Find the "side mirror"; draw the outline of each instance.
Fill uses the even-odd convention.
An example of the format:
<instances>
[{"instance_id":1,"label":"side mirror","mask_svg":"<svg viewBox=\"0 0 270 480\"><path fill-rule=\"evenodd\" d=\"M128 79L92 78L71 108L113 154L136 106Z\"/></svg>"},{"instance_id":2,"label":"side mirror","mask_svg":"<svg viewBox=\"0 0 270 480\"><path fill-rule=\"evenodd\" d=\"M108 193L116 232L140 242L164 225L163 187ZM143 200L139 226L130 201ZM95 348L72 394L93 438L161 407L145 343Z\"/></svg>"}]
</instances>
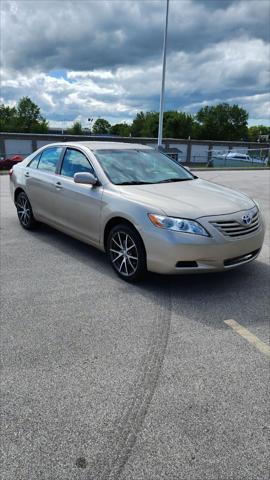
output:
<instances>
[{"instance_id":1,"label":"side mirror","mask_svg":"<svg viewBox=\"0 0 270 480\"><path fill-rule=\"evenodd\" d=\"M79 172L74 174L74 182L76 183L90 185L96 185L98 182L97 178L92 174L87 172Z\"/></svg>"}]
</instances>

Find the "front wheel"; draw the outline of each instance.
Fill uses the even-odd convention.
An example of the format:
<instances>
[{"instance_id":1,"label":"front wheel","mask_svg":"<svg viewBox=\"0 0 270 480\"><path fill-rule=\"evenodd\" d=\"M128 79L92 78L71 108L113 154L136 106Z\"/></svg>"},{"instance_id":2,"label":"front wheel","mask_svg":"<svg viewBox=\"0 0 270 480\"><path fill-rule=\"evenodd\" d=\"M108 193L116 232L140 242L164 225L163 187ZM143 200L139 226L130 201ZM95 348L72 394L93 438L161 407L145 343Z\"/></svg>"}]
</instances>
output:
<instances>
[{"instance_id":1,"label":"front wheel","mask_svg":"<svg viewBox=\"0 0 270 480\"><path fill-rule=\"evenodd\" d=\"M17 213L20 223L21 224L23 228L30 230L36 228L37 224L37 223L33 215L31 205L27 196L24 192L20 192L17 197L16 202Z\"/></svg>"},{"instance_id":2,"label":"front wheel","mask_svg":"<svg viewBox=\"0 0 270 480\"><path fill-rule=\"evenodd\" d=\"M122 279L129 282L135 282L139 280L146 271L146 258L144 246L140 236L135 229L125 224L121 224L114 227L109 234L107 246L107 251L110 262L113 268Z\"/></svg>"}]
</instances>

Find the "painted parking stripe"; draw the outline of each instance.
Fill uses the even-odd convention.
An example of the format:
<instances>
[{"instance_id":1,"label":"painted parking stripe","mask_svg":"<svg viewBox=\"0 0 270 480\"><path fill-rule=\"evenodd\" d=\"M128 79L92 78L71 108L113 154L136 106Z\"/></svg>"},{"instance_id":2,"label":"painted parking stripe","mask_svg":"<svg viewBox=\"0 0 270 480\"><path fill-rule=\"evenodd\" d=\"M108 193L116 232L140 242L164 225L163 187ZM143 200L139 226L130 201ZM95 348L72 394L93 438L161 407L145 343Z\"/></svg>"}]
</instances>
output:
<instances>
[{"instance_id":1,"label":"painted parking stripe","mask_svg":"<svg viewBox=\"0 0 270 480\"><path fill-rule=\"evenodd\" d=\"M229 319L224 321L224 323L231 327L234 331L244 338L250 343L254 345L256 348L269 357L270 357L270 346L263 342L254 335L248 330L239 324L239 323L232 319Z\"/></svg>"}]
</instances>

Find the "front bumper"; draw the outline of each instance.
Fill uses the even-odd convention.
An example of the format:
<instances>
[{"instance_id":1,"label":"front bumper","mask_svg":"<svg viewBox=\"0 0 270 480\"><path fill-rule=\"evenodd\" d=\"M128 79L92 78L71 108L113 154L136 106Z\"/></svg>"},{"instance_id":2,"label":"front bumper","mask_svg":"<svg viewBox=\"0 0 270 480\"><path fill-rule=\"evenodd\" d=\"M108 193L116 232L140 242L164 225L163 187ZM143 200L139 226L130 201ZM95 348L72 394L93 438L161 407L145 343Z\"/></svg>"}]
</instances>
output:
<instances>
[{"instance_id":1,"label":"front bumper","mask_svg":"<svg viewBox=\"0 0 270 480\"><path fill-rule=\"evenodd\" d=\"M260 214L260 226L256 232L237 238L226 237L210 223L221 218L225 220L233 218L239 218L239 211L234 214L211 217L204 217L197 219L206 229L211 236L207 237L196 235L176 232L160 229L151 225L147 226L147 231L140 232L143 238L146 250L148 271L166 274L176 274L195 273L228 270L250 262L258 256L263 243L265 230L263 220ZM255 207L251 212L257 211Z\"/></svg>"}]
</instances>

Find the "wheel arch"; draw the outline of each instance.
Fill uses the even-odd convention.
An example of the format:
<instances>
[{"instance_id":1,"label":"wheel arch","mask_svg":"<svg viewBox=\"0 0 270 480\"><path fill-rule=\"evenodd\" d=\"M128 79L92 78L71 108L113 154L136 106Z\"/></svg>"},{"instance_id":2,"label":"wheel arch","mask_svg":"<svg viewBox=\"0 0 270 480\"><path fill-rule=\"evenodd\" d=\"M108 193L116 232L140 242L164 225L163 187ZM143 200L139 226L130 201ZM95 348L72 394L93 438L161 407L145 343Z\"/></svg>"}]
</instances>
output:
<instances>
[{"instance_id":1,"label":"wheel arch","mask_svg":"<svg viewBox=\"0 0 270 480\"><path fill-rule=\"evenodd\" d=\"M118 216L116 216L107 221L107 222L104 229L103 238L103 245L106 252L107 250L107 243L110 231L111 231L114 226L121 224L125 224L134 229L139 236L142 242L143 248L144 246L145 255L146 257L146 251L143 239L140 233L133 223L131 221L124 217Z\"/></svg>"},{"instance_id":2,"label":"wheel arch","mask_svg":"<svg viewBox=\"0 0 270 480\"><path fill-rule=\"evenodd\" d=\"M26 194L26 193L22 187L17 187L14 192L14 202L16 203L17 198L20 193L22 192Z\"/></svg>"}]
</instances>

